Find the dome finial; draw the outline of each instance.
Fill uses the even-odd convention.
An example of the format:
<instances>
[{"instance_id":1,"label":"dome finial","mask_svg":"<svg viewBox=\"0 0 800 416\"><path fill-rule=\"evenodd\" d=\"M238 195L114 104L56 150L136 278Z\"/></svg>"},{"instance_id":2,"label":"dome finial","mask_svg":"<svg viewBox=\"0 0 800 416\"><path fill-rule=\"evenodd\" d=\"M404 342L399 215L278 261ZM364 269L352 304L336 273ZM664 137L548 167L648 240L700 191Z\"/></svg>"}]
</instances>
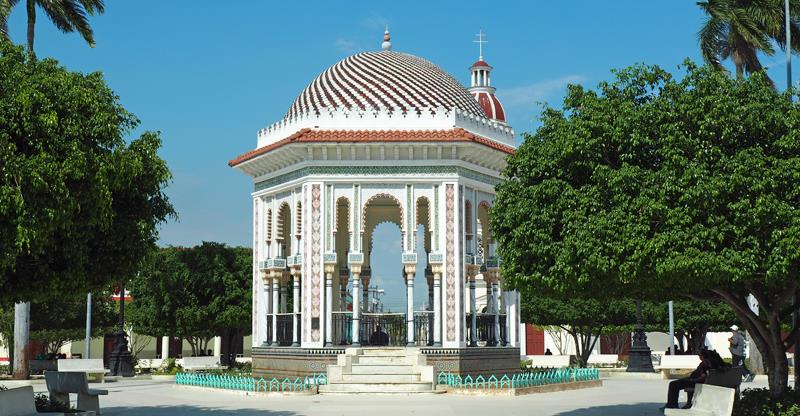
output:
<instances>
[{"instance_id":1,"label":"dome finial","mask_svg":"<svg viewBox=\"0 0 800 416\"><path fill-rule=\"evenodd\" d=\"M387 51L391 49L390 34L389 29L387 24L385 28L384 36L383 38L382 49Z\"/></svg>"}]
</instances>

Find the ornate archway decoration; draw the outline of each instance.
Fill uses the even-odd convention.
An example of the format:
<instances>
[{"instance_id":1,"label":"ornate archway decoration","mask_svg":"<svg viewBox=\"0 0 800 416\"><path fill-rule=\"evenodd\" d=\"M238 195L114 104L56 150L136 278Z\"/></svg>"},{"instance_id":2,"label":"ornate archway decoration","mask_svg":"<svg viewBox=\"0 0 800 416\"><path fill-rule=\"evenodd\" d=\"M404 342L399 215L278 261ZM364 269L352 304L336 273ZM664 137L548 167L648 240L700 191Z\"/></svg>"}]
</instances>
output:
<instances>
[{"instance_id":1,"label":"ornate archway decoration","mask_svg":"<svg viewBox=\"0 0 800 416\"><path fill-rule=\"evenodd\" d=\"M382 198L386 198L390 199L396 203L399 209L400 213L400 227L401 233L405 233L405 228L403 224L404 213L403 206L399 199L393 195L388 193L379 193L370 197L364 204L362 208L361 219L361 229L364 234L366 227L367 209L372 202L378 199Z\"/></svg>"},{"instance_id":2,"label":"ornate archway decoration","mask_svg":"<svg viewBox=\"0 0 800 416\"><path fill-rule=\"evenodd\" d=\"M350 212L350 208L351 204L349 199L344 196L340 196L336 201L334 206L335 210L334 219L335 217L334 226L334 233L339 231L339 217L340 211L339 213L340 202L343 201L347 208L345 211L345 222L348 226L349 231Z\"/></svg>"}]
</instances>

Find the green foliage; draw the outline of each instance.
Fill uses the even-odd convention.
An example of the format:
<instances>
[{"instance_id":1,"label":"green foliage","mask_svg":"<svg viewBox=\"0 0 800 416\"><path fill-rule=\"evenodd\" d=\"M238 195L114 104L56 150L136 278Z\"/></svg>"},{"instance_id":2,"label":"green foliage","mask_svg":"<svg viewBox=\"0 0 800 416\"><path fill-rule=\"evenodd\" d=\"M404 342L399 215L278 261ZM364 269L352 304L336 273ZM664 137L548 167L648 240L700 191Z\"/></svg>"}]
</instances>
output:
<instances>
[{"instance_id":1,"label":"green foliage","mask_svg":"<svg viewBox=\"0 0 800 416\"><path fill-rule=\"evenodd\" d=\"M65 404L51 399L48 394L43 393L39 393L34 396L35 405L37 412L45 412L52 413L57 412L68 413L72 413L73 408L68 404Z\"/></svg>"},{"instance_id":2,"label":"green foliage","mask_svg":"<svg viewBox=\"0 0 800 416\"><path fill-rule=\"evenodd\" d=\"M747 389L743 391L741 399L734 405L733 416L800 416L800 390L789 390L778 397L773 397L768 389Z\"/></svg>"},{"instance_id":3,"label":"green foliage","mask_svg":"<svg viewBox=\"0 0 800 416\"><path fill-rule=\"evenodd\" d=\"M100 73L82 74L68 71L52 58L36 62L19 48L0 41L0 129L0 304L24 300L43 301L65 294L84 293L106 287L113 281L134 274L141 259L157 240L157 225L175 214L163 190L171 176L166 163L156 154L161 144L158 133L148 132L126 143L126 137L138 124L138 120L121 106L116 95L109 89Z\"/></svg>"},{"instance_id":4,"label":"green foliage","mask_svg":"<svg viewBox=\"0 0 800 416\"><path fill-rule=\"evenodd\" d=\"M33 55L34 41L34 31L37 8L41 9L57 28L64 33L69 33L77 31L90 46L94 47L93 31L88 22L88 15L102 14L104 10L103 0L84 0L76 1L60 0L56 1L40 0L27 0L21 3L26 4L28 31L27 41L29 50ZM8 29L7 25L11 10L20 0L0 0L0 37L8 40Z\"/></svg>"},{"instance_id":5,"label":"green foliage","mask_svg":"<svg viewBox=\"0 0 800 416\"><path fill-rule=\"evenodd\" d=\"M219 243L205 242L201 245L192 248L170 247L152 251L143 262L140 275L129 284L133 300L126 312L129 320L139 333L155 336L168 335L188 339L196 355L205 350L209 338L224 333L231 337L248 333L251 329L251 300L252 258L250 248L228 247Z\"/></svg>"},{"instance_id":6,"label":"green foliage","mask_svg":"<svg viewBox=\"0 0 800 416\"><path fill-rule=\"evenodd\" d=\"M771 56L775 54L774 42L785 50L785 21L784 2L779 0L753 1L729 0L707 0L696 3L708 17L698 34L701 51L706 62L716 68L723 70L721 61L732 58L738 76L764 70L759 60L759 53ZM800 52L800 27L798 19L800 12L800 2L792 1L790 12L790 25L792 33L792 48L794 52Z\"/></svg>"},{"instance_id":7,"label":"green foliage","mask_svg":"<svg viewBox=\"0 0 800 416\"><path fill-rule=\"evenodd\" d=\"M543 125L508 159L491 218L506 283L513 288L536 293L556 293L560 296L607 298L621 295L661 302L682 296L720 299L730 305L767 360L772 390L776 395L786 387L787 364L779 332L792 310L791 296L800 282L800 214L796 209L800 202L800 108L787 95L778 93L761 74L735 80L708 67L685 64L686 74L681 80L656 67L637 66L618 72L614 82L601 83L597 92L570 85L562 110L547 108L542 115ZM746 296L750 292L758 299L762 313L757 316L749 311Z\"/></svg>"},{"instance_id":8,"label":"green foliage","mask_svg":"<svg viewBox=\"0 0 800 416\"><path fill-rule=\"evenodd\" d=\"M175 375L179 372L183 371L183 367L176 363L175 358L166 358L162 363L162 365L155 371L151 374L160 375Z\"/></svg>"},{"instance_id":9,"label":"green foliage","mask_svg":"<svg viewBox=\"0 0 800 416\"><path fill-rule=\"evenodd\" d=\"M85 338L86 310L86 294L81 295L63 295L45 302L31 303L30 334L30 339L45 343L47 352L55 353L68 341L81 340ZM95 293L92 297L92 337L101 336L111 331L118 320L118 312L116 304L112 301L109 293Z\"/></svg>"}]
</instances>

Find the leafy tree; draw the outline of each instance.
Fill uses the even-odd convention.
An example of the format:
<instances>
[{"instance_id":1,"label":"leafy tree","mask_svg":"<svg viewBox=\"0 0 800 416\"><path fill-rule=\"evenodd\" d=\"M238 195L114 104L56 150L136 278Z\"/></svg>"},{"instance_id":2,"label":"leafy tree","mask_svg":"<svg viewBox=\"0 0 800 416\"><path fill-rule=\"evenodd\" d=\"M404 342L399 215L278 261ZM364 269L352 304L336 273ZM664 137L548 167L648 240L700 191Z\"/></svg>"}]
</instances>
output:
<instances>
[{"instance_id":1,"label":"leafy tree","mask_svg":"<svg viewBox=\"0 0 800 416\"><path fill-rule=\"evenodd\" d=\"M57 353L63 345L70 341L85 339L86 309L86 295L72 296L68 295L54 298L46 302L39 302L31 304L31 340L43 342L47 353ZM108 293L95 293L92 297L92 337L100 336L111 331L118 319L118 310Z\"/></svg>"},{"instance_id":2,"label":"leafy tree","mask_svg":"<svg viewBox=\"0 0 800 416\"><path fill-rule=\"evenodd\" d=\"M721 300L729 305L766 359L771 392L777 396L787 389L787 351L795 338L783 339L780 331L798 304L791 301L800 284L800 215L796 208L800 203L800 110L788 95L778 93L761 73L744 79L732 79L714 69L687 63L685 76L681 80L656 67L638 66L617 72L616 81L600 84L598 92L571 85L562 110L545 109L542 126L508 160L492 216L506 283L514 288L534 291L540 288L571 296L609 297L619 293L662 302L680 295ZM746 297L752 293L759 302L760 314L752 313Z\"/></svg>"},{"instance_id":3,"label":"leafy tree","mask_svg":"<svg viewBox=\"0 0 800 416\"><path fill-rule=\"evenodd\" d=\"M735 65L737 77L741 78L746 74L755 73L764 69L758 57L759 52L772 57L775 53L774 42L785 50L785 16L783 0L707 0L696 3L708 17L698 34L701 52L706 62L719 70L725 71L721 62L730 58ZM792 50L800 53L800 22L798 18L800 10L800 2L793 0L790 6L790 27L792 34Z\"/></svg>"},{"instance_id":4,"label":"leafy tree","mask_svg":"<svg viewBox=\"0 0 800 416\"><path fill-rule=\"evenodd\" d=\"M586 367L590 355L601 334L608 330L619 331L620 326L629 325L635 323L635 302L628 300L616 300L570 297L564 298L538 296L525 290L522 294L522 320L540 326L556 326L570 334L576 347L576 356L579 367Z\"/></svg>"},{"instance_id":5,"label":"leafy tree","mask_svg":"<svg viewBox=\"0 0 800 416\"><path fill-rule=\"evenodd\" d=\"M34 52L35 28L37 7L41 9L61 32L68 33L77 31L90 46L94 47L95 43L92 30L87 17L104 13L104 0L25 0L25 5L27 16L27 42L28 50L33 56ZM18 4L21 0L0 0L0 35L8 39L8 18L13 7Z\"/></svg>"},{"instance_id":6,"label":"leafy tree","mask_svg":"<svg viewBox=\"0 0 800 416\"><path fill-rule=\"evenodd\" d=\"M689 347L693 351L699 351L705 344L705 339L708 332L728 331L731 325L739 322L730 305L718 300L678 300L673 302L674 327L679 349L685 352ZM666 302L659 303L648 303L645 312L649 324L648 329L653 331L668 332L669 328L668 307ZM685 338L688 345L682 345Z\"/></svg>"},{"instance_id":7,"label":"leafy tree","mask_svg":"<svg viewBox=\"0 0 800 416\"><path fill-rule=\"evenodd\" d=\"M239 247L228 247L221 243L204 242L199 246L190 248L172 247L163 248L153 252L144 261L140 275L129 284L133 300L128 310L129 320L137 332L154 336L169 335L186 339L192 347L193 354L199 355L207 350L209 340L216 335L224 336L229 351L233 351L235 340L251 331L251 293L250 289L252 258L250 249Z\"/></svg>"},{"instance_id":8,"label":"leafy tree","mask_svg":"<svg viewBox=\"0 0 800 416\"><path fill-rule=\"evenodd\" d=\"M145 253L154 245L157 237L157 225L175 214L163 190L171 176L165 163L156 153L161 143L158 133L148 132L126 143L125 136L137 126L138 120L122 107L99 73L83 74L68 71L52 59L37 61L31 59L21 49L4 43L0 48L0 131L0 276L0 302L19 301L45 301L64 294L85 293L108 286L111 281L133 275Z\"/></svg>"}]
</instances>

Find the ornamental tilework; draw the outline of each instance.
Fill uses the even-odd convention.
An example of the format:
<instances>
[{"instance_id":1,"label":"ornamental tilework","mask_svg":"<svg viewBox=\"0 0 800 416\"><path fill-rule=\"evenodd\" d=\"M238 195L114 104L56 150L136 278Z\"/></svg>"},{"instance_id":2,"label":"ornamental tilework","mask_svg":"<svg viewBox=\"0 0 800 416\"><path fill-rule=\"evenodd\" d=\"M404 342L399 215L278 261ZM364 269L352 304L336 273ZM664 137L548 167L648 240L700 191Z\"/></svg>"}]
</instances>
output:
<instances>
[{"instance_id":1,"label":"ornamental tilework","mask_svg":"<svg viewBox=\"0 0 800 416\"><path fill-rule=\"evenodd\" d=\"M255 191L262 190L311 175L369 176L396 175L413 177L428 176L455 175L485 183L495 186L500 182L500 178L488 175L469 169L457 166L437 165L439 166L309 166L264 180L255 184Z\"/></svg>"},{"instance_id":2,"label":"ornamental tilework","mask_svg":"<svg viewBox=\"0 0 800 416\"><path fill-rule=\"evenodd\" d=\"M320 287L321 277L321 246L321 220L320 216L321 200L320 196L321 192L320 185L314 184L311 191L312 203L311 205L312 209L311 220L312 224L311 259L312 286L311 293L312 298L311 300L312 306L311 317L319 319L320 315L320 307L321 291ZM311 335L312 341L320 341L320 329L312 329Z\"/></svg>"},{"instance_id":3,"label":"ornamental tilework","mask_svg":"<svg viewBox=\"0 0 800 416\"><path fill-rule=\"evenodd\" d=\"M446 307L447 305L446 332L448 341L455 341L456 333L455 305L456 301L455 274L455 243L454 198L455 190L453 184L447 184L446 187Z\"/></svg>"}]
</instances>

